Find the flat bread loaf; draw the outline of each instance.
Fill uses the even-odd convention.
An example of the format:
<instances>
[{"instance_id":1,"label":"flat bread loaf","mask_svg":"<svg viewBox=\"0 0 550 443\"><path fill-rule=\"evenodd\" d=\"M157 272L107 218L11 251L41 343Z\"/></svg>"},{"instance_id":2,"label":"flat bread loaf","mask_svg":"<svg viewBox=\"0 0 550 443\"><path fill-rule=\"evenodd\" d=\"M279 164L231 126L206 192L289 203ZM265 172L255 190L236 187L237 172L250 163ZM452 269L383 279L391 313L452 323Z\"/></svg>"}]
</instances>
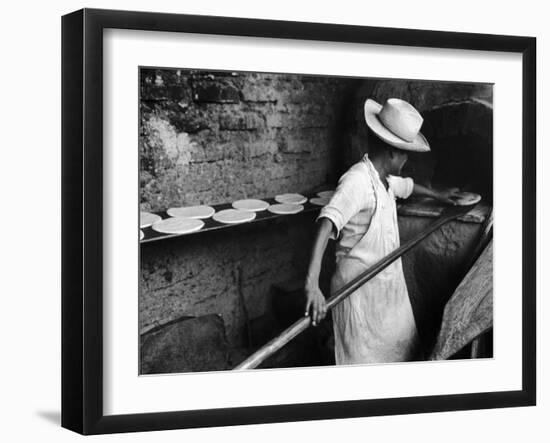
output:
<instances>
[{"instance_id":1,"label":"flat bread loaf","mask_svg":"<svg viewBox=\"0 0 550 443\"><path fill-rule=\"evenodd\" d=\"M158 232L166 234L186 234L200 230L204 225L204 221L196 219L178 218L171 217L157 222L152 225L152 229Z\"/></svg>"}]
</instances>

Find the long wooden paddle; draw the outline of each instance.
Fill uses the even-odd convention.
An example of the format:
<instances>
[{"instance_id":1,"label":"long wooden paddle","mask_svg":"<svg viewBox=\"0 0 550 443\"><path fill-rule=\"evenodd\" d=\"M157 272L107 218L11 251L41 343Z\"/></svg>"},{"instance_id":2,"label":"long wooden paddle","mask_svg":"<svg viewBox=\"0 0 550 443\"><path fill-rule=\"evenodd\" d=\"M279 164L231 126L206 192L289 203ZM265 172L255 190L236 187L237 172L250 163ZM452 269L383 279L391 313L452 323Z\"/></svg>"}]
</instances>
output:
<instances>
[{"instance_id":1,"label":"long wooden paddle","mask_svg":"<svg viewBox=\"0 0 550 443\"><path fill-rule=\"evenodd\" d=\"M331 309L361 286L371 279L396 260L442 226L450 221L454 220L470 211L473 206L454 206L445 209L440 217L433 223L428 226L417 236L407 242L383 258L370 268L356 277L334 293L327 301L326 305L327 311ZM276 352L311 325L312 320L310 316L304 316L298 320L276 337L234 368L234 370L238 370L251 369L255 368L267 358Z\"/></svg>"}]
</instances>

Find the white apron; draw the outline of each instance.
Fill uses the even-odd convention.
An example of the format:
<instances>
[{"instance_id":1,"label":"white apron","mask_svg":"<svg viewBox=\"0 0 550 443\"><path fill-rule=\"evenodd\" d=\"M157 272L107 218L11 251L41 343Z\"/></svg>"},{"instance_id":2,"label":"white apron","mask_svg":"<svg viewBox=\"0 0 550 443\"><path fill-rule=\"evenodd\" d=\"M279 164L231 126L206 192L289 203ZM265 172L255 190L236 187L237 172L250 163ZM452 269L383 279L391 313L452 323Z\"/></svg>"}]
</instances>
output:
<instances>
[{"instance_id":1,"label":"white apron","mask_svg":"<svg viewBox=\"0 0 550 443\"><path fill-rule=\"evenodd\" d=\"M415 359L418 345L418 335L403 273L401 259L398 259L377 275L333 308L332 312L335 341L335 361L337 365L407 361ZM336 269L331 281L331 294L356 277L399 246L399 237L395 199L391 187L386 190L372 164L369 160L367 164L376 201L375 209L368 230L353 247L337 250Z\"/></svg>"}]
</instances>

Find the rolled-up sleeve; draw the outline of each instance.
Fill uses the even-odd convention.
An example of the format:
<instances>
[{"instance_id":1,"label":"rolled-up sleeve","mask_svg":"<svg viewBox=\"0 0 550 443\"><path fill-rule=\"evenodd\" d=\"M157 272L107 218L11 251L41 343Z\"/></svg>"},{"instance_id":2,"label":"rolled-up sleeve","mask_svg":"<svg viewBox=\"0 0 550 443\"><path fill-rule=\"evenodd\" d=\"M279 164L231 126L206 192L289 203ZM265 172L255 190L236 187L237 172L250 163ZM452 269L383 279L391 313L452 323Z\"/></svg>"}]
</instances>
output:
<instances>
[{"instance_id":1,"label":"rolled-up sleeve","mask_svg":"<svg viewBox=\"0 0 550 443\"><path fill-rule=\"evenodd\" d=\"M414 188L414 183L413 179L409 177L405 178L397 176L389 175L388 178L388 183L392 190L395 197L399 198L404 199L408 198L412 193Z\"/></svg>"},{"instance_id":2,"label":"rolled-up sleeve","mask_svg":"<svg viewBox=\"0 0 550 443\"><path fill-rule=\"evenodd\" d=\"M328 204L322 208L316 220L316 222L323 218L327 218L332 221L334 228L330 234L330 238L335 240L339 238L341 230L350 219L352 217L360 211L364 197L365 188L364 181L357 172L346 172L340 179L336 189Z\"/></svg>"}]
</instances>

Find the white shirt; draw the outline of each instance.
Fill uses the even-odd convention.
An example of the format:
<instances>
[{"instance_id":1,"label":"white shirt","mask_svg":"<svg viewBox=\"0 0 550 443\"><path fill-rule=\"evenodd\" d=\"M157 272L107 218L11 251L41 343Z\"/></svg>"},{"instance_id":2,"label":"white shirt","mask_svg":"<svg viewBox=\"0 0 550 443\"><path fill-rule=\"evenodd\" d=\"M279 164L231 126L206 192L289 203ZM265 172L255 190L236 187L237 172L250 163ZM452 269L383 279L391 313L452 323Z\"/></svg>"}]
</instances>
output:
<instances>
[{"instance_id":1,"label":"white shirt","mask_svg":"<svg viewBox=\"0 0 550 443\"><path fill-rule=\"evenodd\" d=\"M356 242L368 229L376 203L369 170L366 163L370 161L366 153L360 162L355 164L345 173L340 178L334 194L327 205L321 209L316 221L323 217L330 219L333 223L335 229L330 234L330 238L335 240L340 239L340 245L344 247L352 247ZM397 176L389 175L387 179L389 188L388 192L395 198L407 198L413 193L414 183L413 178L405 178ZM371 179L381 180L378 175Z\"/></svg>"}]
</instances>

